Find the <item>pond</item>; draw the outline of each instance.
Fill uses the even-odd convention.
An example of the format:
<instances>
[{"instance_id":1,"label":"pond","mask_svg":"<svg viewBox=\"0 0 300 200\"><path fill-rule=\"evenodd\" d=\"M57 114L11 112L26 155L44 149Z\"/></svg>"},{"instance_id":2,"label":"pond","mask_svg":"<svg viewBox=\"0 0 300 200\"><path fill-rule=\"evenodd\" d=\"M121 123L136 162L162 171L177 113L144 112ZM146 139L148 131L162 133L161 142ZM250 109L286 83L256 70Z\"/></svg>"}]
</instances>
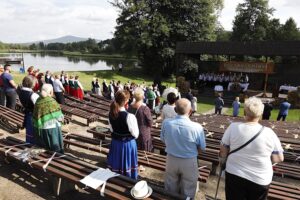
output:
<instances>
[{"instance_id":1,"label":"pond","mask_svg":"<svg viewBox=\"0 0 300 200\"><path fill-rule=\"evenodd\" d=\"M65 56L59 53L24 53L24 59L25 71L29 66L33 66L37 69L40 69L40 71L44 72L48 70L52 72L63 71L61 70L68 71L88 71L105 70L109 70L116 69L119 63L122 63L124 67L130 67L134 66L135 62L134 60L120 59L115 59L111 58L107 59L96 57L71 56ZM7 54L1 54L0 56L5 57L10 57L14 58L23 56L20 54L11 53ZM23 67L19 64L13 64L11 68L15 71L19 71L20 67Z\"/></svg>"}]
</instances>

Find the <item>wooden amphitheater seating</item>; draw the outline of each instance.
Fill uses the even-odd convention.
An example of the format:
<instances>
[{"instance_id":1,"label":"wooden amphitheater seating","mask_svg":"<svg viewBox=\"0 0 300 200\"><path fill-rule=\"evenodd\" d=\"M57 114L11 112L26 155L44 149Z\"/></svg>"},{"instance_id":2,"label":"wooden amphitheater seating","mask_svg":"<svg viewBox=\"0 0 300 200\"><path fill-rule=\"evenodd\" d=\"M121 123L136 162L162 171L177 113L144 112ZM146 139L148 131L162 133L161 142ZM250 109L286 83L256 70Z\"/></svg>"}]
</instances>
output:
<instances>
[{"instance_id":1,"label":"wooden amphitheater seating","mask_svg":"<svg viewBox=\"0 0 300 200\"><path fill-rule=\"evenodd\" d=\"M66 99L65 100L65 105L75 108L77 108L84 111L89 112L102 117L107 117L108 115L108 111L103 110L98 108L92 107L88 105L79 103Z\"/></svg>"},{"instance_id":2,"label":"wooden amphitheater seating","mask_svg":"<svg viewBox=\"0 0 300 200\"><path fill-rule=\"evenodd\" d=\"M110 143L110 140L103 140L84 136L76 134L68 134L68 135L64 137L64 142L66 146L70 146L71 145L82 148L84 149L102 153L106 155L108 154L109 150L108 148ZM165 171L166 156L144 151L138 150L138 163L141 165L147 166L151 168L163 171ZM207 165L203 165L200 161L199 174L198 180L202 182L206 183L209 177L211 169L211 164ZM102 146L99 145L102 140Z\"/></svg>"},{"instance_id":3,"label":"wooden amphitheater seating","mask_svg":"<svg viewBox=\"0 0 300 200\"><path fill-rule=\"evenodd\" d=\"M64 154L56 153L55 157L51 161L45 170L44 167L45 165L53 155L53 152L48 151L40 153L34 158L29 158L25 163L27 165L39 170L43 171L49 175L56 177L80 186L80 187L84 187L84 185L80 183L80 180L91 173L99 168L96 166L78 159L78 158ZM121 175L116 177L109 179L106 184L104 192L105 199L113 199L117 200L121 199L127 200L132 199L130 192L131 188L135 185L136 181L127 177ZM31 145L24 145L25 143L17 139L10 137L5 138L7 139L0 139L0 154L4 157L10 160L15 161L21 161L14 156L14 153L32 147ZM150 200L155 199L161 200L184 199L186 198L176 194L170 193L164 190L159 187L149 184L152 188L153 192L150 197L146 198ZM93 192L99 191L97 193L101 190L101 185L97 190L88 189Z\"/></svg>"},{"instance_id":4,"label":"wooden amphitheater seating","mask_svg":"<svg viewBox=\"0 0 300 200\"><path fill-rule=\"evenodd\" d=\"M109 106L110 104L110 102L104 101L94 97L90 96L84 96L84 100L87 101L97 103L105 106Z\"/></svg>"},{"instance_id":5,"label":"wooden amphitheater seating","mask_svg":"<svg viewBox=\"0 0 300 200\"><path fill-rule=\"evenodd\" d=\"M3 125L11 127L15 127L13 128L18 129L23 128L24 114L21 113L12 109L5 107L0 105L0 119Z\"/></svg>"},{"instance_id":6,"label":"wooden amphitheater seating","mask_svg":"<svg viewBox=\"0 0 300 200\"><path fill-rule=\"evenodd\" d=\"M103 105L98 103L82 100L81 100L74 98L75 97L65 95L66 98L64 98L70 100L69 103L71 103L70 101L80 104L90 106L95 108L100 109L106 112L110 111L109 110L109 106L107 105Z\"/></svg>"},{"instance_id":7,"label":"wooden amphitheater seating","mask_svg":"<svg viewBox=\"0 0 300 200\"><path fill-rule=\"evenodd\" d=\"M66 115L70 116L74 116L73 115L81 118L86 119L87 123L87 126L89 126L89 124L98 120L99 118L100 117L96 115L80 109L71 107L66 105L60 105L63 113Z\"/></svg>"},{"instance_id":8,"label":"wooden amphitheater seating","mask_svg":"<svg viewBox=\"0 0 300 200\"><path fill-rule=\"evenodd\" d=\"M94 94L90 92L88 94L91 96L103 101L105 101L109 103L113 102L111 101L113 100L110 100L102 96L95 94Z\"/></svg>"}]
</instances>

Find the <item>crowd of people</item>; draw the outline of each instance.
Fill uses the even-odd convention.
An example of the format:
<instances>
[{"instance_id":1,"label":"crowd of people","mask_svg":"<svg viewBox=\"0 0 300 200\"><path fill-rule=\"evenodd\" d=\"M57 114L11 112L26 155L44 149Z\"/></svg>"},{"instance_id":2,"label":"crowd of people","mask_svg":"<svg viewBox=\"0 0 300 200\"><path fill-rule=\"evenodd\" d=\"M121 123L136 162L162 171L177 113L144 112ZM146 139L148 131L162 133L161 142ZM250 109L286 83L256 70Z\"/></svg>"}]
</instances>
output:
<instances>
[{"instance_id":1,"label":"crowd of people","mask_svg":"<svg viewBox=\"0 0 300 200\"><path fill-rule=\"evenodd\" d=\"M233 123L225 130L220 148L220 163L226 163L225 172L226 170L225 187L227 199L265 199L273 176L272 162L283 162L283 150L276 134L270 129L259 124L259 118L269 116L263 111L268 107L263 105L262 101L254 96L245 100L244 109L246 122ZM138 149L147 152L153 152L151 129L154 122L151 111L153 111L155 106L160 105L160 93L156 85L148 86L144 83L140 85L128 82L123 85L120 81L111 81L108 85L104 79L101 85L95 77L92 82L92 92L106 97L112 100L108 118L112 138L109 153L107 157L107 165L113 171L137 180L139 171L144 168L138 165ZM24 77L21 87L17 87L10 73L10 66L6 64L0 77L0 92L6 99L6 106L15 107L17 93L21 103L25 109L24 125L26 129L26 142L37 145L56 152L64 153L61 127L63 116L59 103L63 103L63 93L67 93L80 99L83 97L83 89L78 77L69 76L63 72L59 75L52 75L48 70L44 75L32 67L28 69L28 75ZM189 116L193 113L192 104L193 95L190 90L184 99L173 92L167 93L167 103L162 106L161 113L156 122L162 122L160 138L165 145L167 155L165 177L164 181L166 190L174 193L178 193L194 199L198 186L198 155L200 151L205 151L206 141L203 127L199 124L190 120ZM219 95L215 101L216 114L220 114L225 103ZM240 105L239 98L233 102L234 116L238 116ZM284 101L279 109L288 109L290 104ZM287 112L282 112L280 117L285 119Z\"/></svg>"},{"instance_id":2,"label":"crowd of people","mask_svg":"<svg viewBox=\"0 0 300 200\"><path fill-rule=\"evenodd\" d=\"M200 83L205 83L209 86L222 85L223 87L227 87L230 82L248 83L249 82L249 78L247 74L239 73L240 74L232 73L216 73L210 72L212 73L206 72L208 73L200 73L198 79Z\"/></svg>"}]
</instances>

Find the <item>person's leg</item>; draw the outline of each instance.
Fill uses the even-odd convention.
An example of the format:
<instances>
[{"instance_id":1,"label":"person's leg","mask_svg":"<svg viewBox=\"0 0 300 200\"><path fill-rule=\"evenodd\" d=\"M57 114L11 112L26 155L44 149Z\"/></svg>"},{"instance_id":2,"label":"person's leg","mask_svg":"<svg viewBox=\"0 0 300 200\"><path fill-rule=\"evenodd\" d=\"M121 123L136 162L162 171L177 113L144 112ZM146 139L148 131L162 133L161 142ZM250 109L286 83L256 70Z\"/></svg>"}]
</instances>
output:
<instances>
[{"instance_id":1,"label":"person's leg","mask_svg":"<svg viewBox=\"0 0 300 200\"><path fill-rule=\"evenodd\" d=\"M180 182L177 161L176 163L176 158L170 155L167 155L166 165L166 169L164 181L165 189L166 190L170 192L179 193L180 191L180 187L179 189L180 183Z\"/></svg>"},{"instance_id":2,"label":"person's leg","mask_svg":"<svg viewBox=\"0 0 300 200\"><path fill-rule=\"evenodd\" d=\"M6 92L6 102L7 100L6 104L6 108L7 107L11 109L15 110L16 102L16 97L17 95L15 91L9 91L11 92Z\"/></svg>"},{"instance_id":3,"label":"person's leg","mask_svg":"<svg viewBox=\"0 0 300 200\"><path fill-rule=\"evenodd\" d=\"M266 200L267 198L269 187L269 185L263 186L265 185L259 185L253 182L246 180L246 187L245 187L247 191L247 200Z\"/></svg>"},{"instance_id":4,"label":"person's leg","mask_svg":"<svg viewBox=\"0 0 300 200\"><path fill-rule=\"evenodd\" d=\"M225 190L226 200L246 200L246 192L245 188L244 181L243 179L230 173L226 172L225 179Z\"/></svg>"},{"instance_id":5,"label":"person's leg","mask_svg":"<svg viewBox=\"0 0 300 200\"><path fill-rule=\"evenodd\" d=\"M285 121L287 116L288 115L282 115L282 121Z\"/></svg>"},{"instance_id":6,"label":"person's leg","mask_svg":"<svg viewBox=\"0 0 300 200\"><path fill-rule=\"evenodd\" d=\"M277 121L280 121L282 115L280 114L278 114Z\"/></svg>"},{"instance_id":7,"label":"person's leg","mask_svg":"<svg viewBox=\"0 0 300 200\"><path fill-rule=\"evenodd\" d=\"M218 110L215 106L215 114L217 114Z\"/></svg>"},{"instance_id":8,"label":"person's leg","mask_svg":"<svg viewBox=\"0 0 300 200\"><path fill-rule=\"evenodd\" d=\"M182 159L182 161L176 163L179 166L180 174L182 174L181 181L181 193L186 196L189 197L194 198L196 193L198 189L198 173L199 175L198 167L197 158L192 158L194 159Z\"/></svg>"},{"instance_id":9,"label":"person's leg","mask_svg":"<svg viewBox=\"0 0 300 200\"><path fill-rule=\"evenodd\" d=\"M5 106L5 93L3 88L0 88L0 105Z\"/></svg>"},{"instance_id":10,"label":"person's leg","mask_svg":"<svg viewBox=\"0 0 300 200\"><path fill-rule=\"evenodd\" d=\"M218 112L218 113L220 116L222 112L222 108L220 108Z\"/></svg>"}]
</instances>

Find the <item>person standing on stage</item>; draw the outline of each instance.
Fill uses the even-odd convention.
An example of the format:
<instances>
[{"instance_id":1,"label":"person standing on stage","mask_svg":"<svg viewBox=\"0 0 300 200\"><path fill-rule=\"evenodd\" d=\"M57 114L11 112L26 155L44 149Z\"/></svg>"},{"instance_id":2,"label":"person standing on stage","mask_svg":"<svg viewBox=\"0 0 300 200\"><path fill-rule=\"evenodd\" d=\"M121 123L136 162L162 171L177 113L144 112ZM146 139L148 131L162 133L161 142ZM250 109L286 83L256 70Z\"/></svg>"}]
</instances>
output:
<instances>
[{"instance_id":1,"label":"person standing on stage","mask_svg":"<svg viewBox=\"0 0 300 200\"><path fill-rule=\"evenodd\" d=\"M111 103L109 115L109 123L110 129L112 133L112 138L108 156L107 157L107 162L108 166L112 171L129 177L133 179L138 179L138 159L136 139L138 138L139 134L139 130L137 121L136 117L132 114L128 113L125 109L128 103L129 97L128 91L121 90L116 93L114 101Z\"/></svg>"}]
</instances>

